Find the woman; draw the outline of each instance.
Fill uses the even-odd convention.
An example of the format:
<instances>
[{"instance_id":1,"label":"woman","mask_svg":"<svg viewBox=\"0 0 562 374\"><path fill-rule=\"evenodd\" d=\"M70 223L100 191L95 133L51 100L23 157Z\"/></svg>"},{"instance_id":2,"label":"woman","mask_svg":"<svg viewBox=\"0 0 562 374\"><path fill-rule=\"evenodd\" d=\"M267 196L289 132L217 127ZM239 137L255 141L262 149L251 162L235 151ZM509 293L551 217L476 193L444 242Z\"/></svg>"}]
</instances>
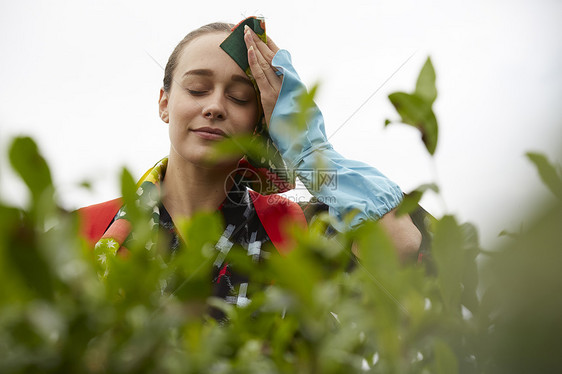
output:
<instances>
[{"instance_id":1,"label":"woman","mask_svg":"<svg viewBox=\"0 0 562 374\"><path fill-rule=\"evenodd\" d=\"M299 98L306 90L291 64L288 52L279 49L270 38L265 43L248 25L259 31L264 30L263 23L253 17L244 21L232 32L233 25L216 23L204 26L188 34L173 51L165 70L164 85L160 91L159 104L160 118L169 125L170 151L168 158L161 161L142 178L138 192L140 204L154 211L153 231L163 228L171 234L169 245L173 250L181 243L174 225L182 218L189 218L197 212L221 210L225 219L225 230L217 245L217 283L229 272L223 260L233 244L240 244L258 258L262 245L271 241L278 250L287 250L288 244L281 227L285 219L306 225L303 213L298 205L285 199L268 199L235 183L232 173L243 165L255 172L263 171L264 164L256 165L240 159L242 155L215 160L214 145L227 138L244 134L260 136L272 142L285 164L296 173L314 195L320 198L333 195L328 209L340 222L352 208L358 211L350 225L355 226L368 219L379 219L403 260L416 255L422 236L408 216L396 217L395 210L402 197L400 189L375 169L365 164L345 159L334 151L326 138L321 114L314 104L307 111L306 128L300 129L294 123ZM82 209L85 235L94 241L101 238L96 245L123 251L131 240L126 208L118 200ZM335 190L313 184L304 171L316 170L319 157L325 167L336 171L337 186ZM228 48L226 41L241 44L250 69L243 70L244 64L230 57L237 54ZM149 249L161 240L152 236L145 246ZM268 160L274 175L275 160ZM226 297L233 291L225 290Z\"/></svg>"}]
</instances>

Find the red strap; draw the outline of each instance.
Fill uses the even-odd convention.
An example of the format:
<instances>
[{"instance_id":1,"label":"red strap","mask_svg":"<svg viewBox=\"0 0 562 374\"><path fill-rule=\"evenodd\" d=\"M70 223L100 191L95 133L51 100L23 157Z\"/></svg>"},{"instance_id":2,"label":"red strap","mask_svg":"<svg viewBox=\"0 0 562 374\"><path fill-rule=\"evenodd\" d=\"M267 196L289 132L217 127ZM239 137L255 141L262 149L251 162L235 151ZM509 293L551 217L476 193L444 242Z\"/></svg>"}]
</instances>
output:
<instances>
[{"instance_id":1,"label":"red strap","mask_svg":"<svg viewBox=\"0 0 562 374\"><path fill-rule=\"evenodd\" d=\"M249 192L258 216L268 235L274 245L281 254L286 254L294 247L294 243L288 236L286 232L287 226L291 224L296 224L304 228L307 227L306 219L302 210L299 205L280 195L276 195L264 196L254 191L250 190ZM77 211L80 217L80 234L85 237L92 246L101 238L111 221L122 205L122 200L120 198L82 208Z\"/></svg>"},{"instance_id":2,"label":"red strap","mask_svg":"<svg viewBox=\"0 0 562 374\"><path fill-rule=\"evenodd\" d=\"M304 228L308 227L304 213L299 205L280 195L274 195L264 196L254 191L250 190L250 196L260 220L273 244L281 254L286 254L292 250L294 246L294 242L289 238L286 231L289 224L296 224Z\"/></svg>"},{"instance_id":3,"label":"red strap","mask_svg":"<svg viewBox=\"0 0 562 374\"><path fill-rule=\"evenodd\" d=\"M114 216L115 216L122 205L122 200L120 198L112 200L106 202L85 207L77 210L80 218L80 234L88 240L89 244L93 246L101 238Z\"/></svg>"}]
</instances>

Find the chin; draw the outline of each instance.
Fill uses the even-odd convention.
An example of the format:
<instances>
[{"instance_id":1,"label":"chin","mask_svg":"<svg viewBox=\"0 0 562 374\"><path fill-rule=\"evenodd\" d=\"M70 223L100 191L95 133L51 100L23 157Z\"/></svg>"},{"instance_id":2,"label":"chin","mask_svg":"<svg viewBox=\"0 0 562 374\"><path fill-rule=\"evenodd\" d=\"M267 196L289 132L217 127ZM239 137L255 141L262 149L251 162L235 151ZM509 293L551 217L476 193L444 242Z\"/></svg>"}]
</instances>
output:
<instances>
[{"instance_id":1,"label":"chin","mask_svg":"<svg viewBox=\"0 0 562 374\"><path fill-rule=\"evenodd\" d=\"M222 170L227 169L232 169L237 166L239 161L242 157L242 155L238 157L228 156L230 157L218 157L210 152L205 154L199 155L191 155L191 157L183 157L188 161L200 167L207 169L218 169Z\"/></svg>"},{"instance_id":2,"label":"chin","mask_svg":"<svg viewBox=\"0 0 562 374\"><path fill-rule=\"evenodd\" d=\"M213 151L212 147L207 145L193 144L182 144L180 148L172 146L170 151L176 153L185 161L205 169L232 169L236 167L239 161L243 156L243 154L235 155L222 156Z\"/></svg>"}]
</instances>

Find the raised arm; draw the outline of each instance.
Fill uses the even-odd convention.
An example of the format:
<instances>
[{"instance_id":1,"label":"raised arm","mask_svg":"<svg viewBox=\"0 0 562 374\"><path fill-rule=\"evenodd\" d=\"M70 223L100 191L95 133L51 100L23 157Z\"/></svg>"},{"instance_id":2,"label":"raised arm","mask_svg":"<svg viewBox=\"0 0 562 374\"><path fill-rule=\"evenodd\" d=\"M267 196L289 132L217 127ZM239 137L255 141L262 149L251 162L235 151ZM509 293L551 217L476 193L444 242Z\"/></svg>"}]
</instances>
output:
<instances>
[{"instance_id":1,"label":"raised arm","mask_svg":"<svg viewBox=\"0 0 562 374\"><path fill-rule=\"evenodd\" d=\"M398 186L373 167L361 162L347 159L335 151L326 136L322 114L314 103L306 110L306 129L302 129L295 125L295 115L299 110L299 99L307 90L292 65L290 55L287 51L281 50L269 39L266 45L250 30L245 31L245 40L248 47L248 58L251 70L260 90L263 108L270 135L289 167L295 170L300 179L311 193L329 206L330 214L338 218L341 226L335 228L341 231L345 230L343 220L345 215L353 211L356 213L349 226L354 227L366 220L374 219L379 220L397 249L400 258L405 259L415 256L421 243L421 234L408 216L396 217L395 210L404 195ZM332 184L318 184L318 173L327 172L334 173L336 187Z\"/></svg>"}]
</instances>

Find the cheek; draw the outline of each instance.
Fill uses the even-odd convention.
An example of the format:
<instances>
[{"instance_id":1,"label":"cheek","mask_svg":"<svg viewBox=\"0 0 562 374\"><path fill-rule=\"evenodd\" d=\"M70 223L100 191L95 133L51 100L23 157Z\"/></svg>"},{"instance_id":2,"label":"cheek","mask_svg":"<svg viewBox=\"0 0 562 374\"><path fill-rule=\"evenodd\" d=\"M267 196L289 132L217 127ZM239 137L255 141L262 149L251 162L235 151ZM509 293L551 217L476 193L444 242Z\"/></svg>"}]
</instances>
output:
<instances>
[{"instance_id":1,"label":"cheek","mask_svg":"<svg viewBox=\"0 0 562 374\"><path fill-rule=\"evenodd\" d=\"M193 117L199 115L201 112L201 107L196 101L189 97L185 95L175 95L171 101L168 109L172 117L179 118Z\"/></svg>"},{"instance_id":2,"label":"cheek","mask_svg":"<svg viewBox=\"0 0 562 374\"><path fill-rule=\"evenodd\" d=\"M168 132L169 138L171 143L174 144L182 140L183 136L182 135L185 131L181 129L177 124L176 126L176 121L172 118L171 117L170 122L168 128Z\"/></svg>"},{"instance_id":3,"label":"cheek","mask_svg":"<svg viewBox=\"0 0 562 374\"><path fill-rule=\"evenodd\" d=\"M249 110L243 115L244 120L239 123L239 131L245 133L252 133L254 130L256 126L258 118L257 117L257 109L253 109L255 110Z\"/></svg>"},{"instance_id":4,"label":"cheek","mask_svg":"<svg viewBox=\"0 0 562 374\"><path fill-rule=\"evenodd\" d=\"M258 112L258 107L257 103L250 108L249 109L247 113L247 122L248 126L247 131L249 132L253 132L257 124L259 111Z\"/></svg>"}]
</instances>

